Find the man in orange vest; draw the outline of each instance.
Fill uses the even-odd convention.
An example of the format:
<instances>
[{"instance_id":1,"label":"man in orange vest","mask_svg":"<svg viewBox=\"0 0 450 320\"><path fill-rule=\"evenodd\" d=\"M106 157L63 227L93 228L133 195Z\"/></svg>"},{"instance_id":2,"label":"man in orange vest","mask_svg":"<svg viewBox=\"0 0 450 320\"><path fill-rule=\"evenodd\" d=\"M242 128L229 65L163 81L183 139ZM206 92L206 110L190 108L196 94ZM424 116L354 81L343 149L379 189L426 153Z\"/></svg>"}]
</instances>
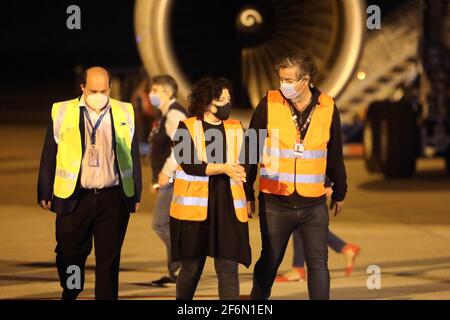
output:
<instances>
[{"instance_id":1,"label":"man in orange vest","mask_svg":"<svg viewBox=\"0 0 450 320\"><path fill-rule=\"evenodd\" d=\"M335 216L341 212L347 188L345 167L343 161L340 117L333 98L322 93L311 84L316 74L316 67L310 54L304 51L300 51L281 58L275 65L280 81L280 90L272 90L261 100L254 113L250 125L251 130L267 130L267 135L263 136L264 141L258 141L260 160L261 165L259 183L259 207L262 244L261 256L255 266L251 299L268 299L279 266L283 258L291 234L296 230L300 230L304 245L308 276L309 295L311 299L329 299L330 284L327 243L329 219L324 185L326 175L334 182L332 201ZM246 165L248 181L246 193L252 213L254 211L254 193L253 186L257 172L257 164Z\"/></svg>"}]
</instances>

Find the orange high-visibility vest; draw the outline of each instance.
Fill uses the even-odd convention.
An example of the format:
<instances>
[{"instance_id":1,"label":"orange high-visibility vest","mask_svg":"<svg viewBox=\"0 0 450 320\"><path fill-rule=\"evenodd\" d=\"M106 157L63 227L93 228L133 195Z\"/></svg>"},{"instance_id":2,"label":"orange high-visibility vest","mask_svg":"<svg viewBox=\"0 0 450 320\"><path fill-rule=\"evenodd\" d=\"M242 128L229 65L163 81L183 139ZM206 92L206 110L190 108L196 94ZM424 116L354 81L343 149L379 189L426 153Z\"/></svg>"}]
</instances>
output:
<instances>
[{"instance_id":1,"label":"orange high-visibility vest","mask_svg":"<svg viewBox=\"0 0 450 320\"><path fill-rule=\"evenodd\" d=\"M208 186L209 182L209 176L196 176L185 173L179 164L176 171L174 183L174 191L170 211L171 217L181 220L198 221L203 221L207 219L208 202L209 194ZM230 119L223 122L226 135L227 152L226 157L227 163L236 163L239 157L243 139L243 129L240 121ZM205 140L203 128L201 121L196 117L192 117L183 121L186 125L197 152L198 159L207 163ZM237 182L230 178L230 183L236 217L241 222L248 222L246 197L242 182Z\"/></svg>"},{"instance_id":2,"label":"orange high-visibility vest","mask_svg":"<svg viewBox=\"0 0 450 320\"><path fill-rule=\"evenodd\" d=\"M267 126L268 134L264 147L263 156L260 169L259 190L265 193L287 196L296 191L303 197L319 197L325 193L324 184L326 175L327 155L327 146L330 136L330 130L334 108L334 101L332 97L321 93L306 134L303 141L304 151L302 158L295 157L293 152L297 137L297 132L288 103L277 89L268 92L267 98L268 104L268 121Z\"/></svg>"}]
</instances>

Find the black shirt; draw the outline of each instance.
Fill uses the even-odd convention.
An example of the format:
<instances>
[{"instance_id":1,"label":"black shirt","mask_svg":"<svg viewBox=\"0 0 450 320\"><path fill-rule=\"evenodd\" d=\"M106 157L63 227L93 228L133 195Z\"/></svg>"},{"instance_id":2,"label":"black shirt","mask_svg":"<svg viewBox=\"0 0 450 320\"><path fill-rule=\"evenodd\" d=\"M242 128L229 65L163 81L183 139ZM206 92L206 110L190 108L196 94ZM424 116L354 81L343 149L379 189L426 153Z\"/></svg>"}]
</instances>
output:
<instances>
[{"instance_id":1,"label":"black shirt","mask_svg":"<svg viewBox=\"0 0 450 320\"><path fill-rule=\"evenodd\" d=\"M165 129L165 124L167 120L167 116L171 110L175 109L187 115L186 110L176 101L172 103L168 109L166 114L162 116L159 121L157 126L153 128L150 134L151 150L151 159L152 179L152 183L156 183L158 180L158 176L162 169L167 159L171 153L171 137L167 133Z\"/></svg>"},{"instance_id":2,"label":"black shirt","mask_svg":"<svg viewBox=\"0 0 450 320\"><path fill-rule=\"evenodd\" d=\"M330 139L327 145L327 161L326 176L333 184L333 192L332 199L336 201L340 201L344 200L347 190L345 166L343 160L341 129L339 111L335 105L334 109L330 131ZM288 196L284 196L264 193L260 192L260 197L262 197L267 201L292 208L298 208L316 205L326 201L326 196L314 197L305 197L300 195L296 192ZM267 129L268 107L266 95L260 102L254 112L249 128L257 130L262 129ZM310 104L301 112L287 99L286 99L293 107L294 112L296 113L299 126L300 129L305 122L314 105L318 104L318 100L321 93L317 88L311 86L312 98ZM246 188L246 196L249 201L255 199L253 186L257 173L257 164L246 164L247 181ZM265 141L258 141L257 146L263 146ZM262 155L262 150L258 150L258 154ZM293 121L290 117L287 121Z\"/></svg>"},{"instance_id":3,"label":"black shirt","mask_svg":"<svg viewBox=\"0 0 450 320\"><path fill-rule=\"evenodd\" d=\"M236 261L248 267L251 262L251 251L249 243L248 224L240 222L236 217L230 185L230 178L225 174L209 175L208 192L208 208L207 219L201 222L180 220L171 217L171 249L173 261L196 259L206 256ZM198 160L194 145L191 139L191 164L185 163L180 164L184 172L190 175L206 176L207 163ZM226 156L225 130L223 124L215 125L202 121L203 128L206 137L208 130L219 130L223 139L221 156ZM225 159L220 159L220 154L208 154L208 163L226 163ZM180 121L178 129L187 130L186 124ZM215 141L205 141L206 148Z\"/></svg>"}]
</instances>

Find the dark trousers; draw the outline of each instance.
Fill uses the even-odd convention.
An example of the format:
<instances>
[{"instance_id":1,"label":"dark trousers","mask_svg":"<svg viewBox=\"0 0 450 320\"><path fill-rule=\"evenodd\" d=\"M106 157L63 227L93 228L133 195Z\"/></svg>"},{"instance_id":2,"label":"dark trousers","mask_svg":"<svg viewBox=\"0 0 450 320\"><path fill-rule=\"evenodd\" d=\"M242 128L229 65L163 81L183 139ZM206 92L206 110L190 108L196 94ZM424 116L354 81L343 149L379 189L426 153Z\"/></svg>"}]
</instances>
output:
<instances>
[{"instance_id":1,"label":"dark trousers","mask_svg":"<svg viewBox=\"0 0 450 320\"><path fill-rule=\"evenodd\" d=\"M176 284L176 300L192 300L202 273L206 259L204 256L203 258L191 260L186 260L182 261L181 267ZM232 260L214 259L215 270L218 277L218 284L219 300L239 300L239 288L238 267L238 263Z\"/></svg>"},{"instance_id":2,"label":"dark trousers","mask_svg":"<svg viewBox=\"0 0 450 320\"><path fill-rule=\"evenodd\" d=\"M329 299L330 285L330 280L328 266L328 250L327 246L329 215L326 203L319 205L301 209L291 209L284 207L262 200L260 203L260 225L262 240L262 247L261 256L255 266L253 280L253 286L251 294L252 299L262 300L270 297L272 286L277 273L278 268L282 261L290 236L294 231L299 230L304 247L308 276L308 287L310 299L319 299L324 300Z\"/></svg>"},{"instance_id":3,"label":"dark trousers","mask_svg":"<svg viewBox=\"0 0 450 320\"><path fill-rule=\"evenodd\" d=\"M296 230L293 234L293 247L294 249L293 266L300 268L304 267L305 261L305 257L302 239L301 238L300 230ZM328 239L328 245L331 249L337 253L340 253L346 244L343 240L330 231L329 230Z\"/></svg>"},{"instance_id":4,"label":"dark trousers","mask_svg":"<svg viewBox=\"0 0 450 320\"><path fill-rule=\"evenodd\" d=\"M62 299L76 299L79 293L83 290L84 284L85 262L92 249L92 240L94 240L96 265L95 270L95 298L113 300L118 299L118 280L121 249L125 235L129 218L129 214L124 205L119 187L96 191L90 190L84 191L73 212L67 215L57 215L56 222L56 235L57 245L55 250L56 254L56 262L61 286L63 290ZM80 271L80 286L73 286L77 282L75 278L74 267Z\"/></svg>"}]
</instances>

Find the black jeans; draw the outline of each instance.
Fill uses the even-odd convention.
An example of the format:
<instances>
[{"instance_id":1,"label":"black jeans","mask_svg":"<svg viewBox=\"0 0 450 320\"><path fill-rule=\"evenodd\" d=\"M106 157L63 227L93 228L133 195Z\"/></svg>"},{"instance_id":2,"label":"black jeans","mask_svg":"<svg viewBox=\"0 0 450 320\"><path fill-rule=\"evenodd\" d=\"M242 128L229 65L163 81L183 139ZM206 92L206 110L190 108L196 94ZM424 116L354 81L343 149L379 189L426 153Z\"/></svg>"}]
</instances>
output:
<instances>
[{"instance_id":1,"label":"black jeans","mask_svg":"<svg viewBox=\"0 0 450 320\"><path fill-rule=\"evenodd\" d=\"M277 273L278 268L282 261L290 236L294 231L299 230L304 247L308 276L308 287L310 299L318 299L325 300L329 299L330 285L330 280L328 266L328 250L327 246L329 217L328 209L325 203L310 207L299 209L291 209L268 202L264 201L260 201L260 224L262 240L262 247L261 256L255 265L251 298L261 300L270 298L272 286Z\"/></svg>"},{"instance_id":2,"label":"black jeans","mask_svg":"<svg viewBox=\"0 0 450 320\"><path fill-rule=\"evenodd\" d=\"M304 250L300 232L301 231L297 230L293 234L293 243L294 253L293 262L293 266L299 268L303 268L305 263ZM341 253L346 244L343 240L330 231L328 235L328 240L327 245L337 253Z\"/></svg>"},{"instance_id":3,"label":"black jeans","mask_svg":"<svg viewBox=\"0 0 450 320\"><path fill-rule=\"evenodd\" d=\"M92 241L94 237L95 251L95 298L113 300L118 299L118 286L120 255L122 246L126 231L129 218L129 214L122 200L119 187L97 192L91 191L84 191L73 212L67 215L57 215L56 222L56 235L57 245L55 250L57 254L56 261L61 286L63 290L62 298L67 300L76 299L79 293L84 289L84 273L86 260L92 249ZM71 266L79 267L81 279L79 288L68 286L68 282L73 284L71 276L75 274Z\"/></svg>"},{"instance_id":4,"label":"black jeans","mask_svg":"<svg viewBox=\"0 0 450 320\"><path fill-rule=\"evenodd\" d=\"M202 273L206 259L204 256L203 258L191 260L186 260L182 261L180 272L177 278L176 289L176 300L192 300ZM218 277L218 284L219 300L239 300L239 288L238 267L238 263L231 260L219 259L215 258L214 262L216 273Z\"/></svg>"}]
</instances>

